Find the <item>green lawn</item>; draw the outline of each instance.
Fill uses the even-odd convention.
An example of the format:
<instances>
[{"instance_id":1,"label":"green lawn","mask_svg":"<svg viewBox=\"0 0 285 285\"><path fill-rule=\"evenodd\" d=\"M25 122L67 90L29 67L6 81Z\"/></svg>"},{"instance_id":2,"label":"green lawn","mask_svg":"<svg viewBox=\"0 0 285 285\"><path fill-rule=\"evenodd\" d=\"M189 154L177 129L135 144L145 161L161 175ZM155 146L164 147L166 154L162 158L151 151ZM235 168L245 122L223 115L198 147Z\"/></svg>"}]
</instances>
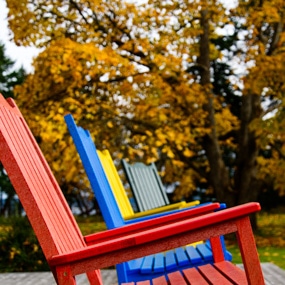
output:
<instances>
[{"instance_id":1,"label":"green lawn","mask_svg":"<svg viewBox=\"0 0 285 285\"><path fill-rule=\"evenodd\" d=\"M262 262L271 262L275 264L281 268L285 269L285 248L273 247L264 247L260 248L259 246L258 251L261 263ZM229 251L233 254L233 262L237 264L238 263L242 263L242 262L239 250L237 246L233 246L231 245L227 247Z\"/></svg>"}]
</instances>

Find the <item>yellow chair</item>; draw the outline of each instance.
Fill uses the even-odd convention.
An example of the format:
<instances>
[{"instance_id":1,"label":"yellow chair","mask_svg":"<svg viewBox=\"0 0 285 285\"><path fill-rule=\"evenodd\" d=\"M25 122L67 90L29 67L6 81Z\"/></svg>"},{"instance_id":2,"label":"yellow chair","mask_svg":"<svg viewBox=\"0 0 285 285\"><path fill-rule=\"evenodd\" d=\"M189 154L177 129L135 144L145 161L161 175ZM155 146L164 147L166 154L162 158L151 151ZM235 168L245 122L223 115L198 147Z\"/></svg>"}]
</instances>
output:
<instances>
[{"instance_id":1,"label":"yellow chair","mask_svg":"<svg viewBox=\"0 0 285 285\"><path fill-rule=\"evenodd\" d=\"M111 156L108 150L101 151L97 150L97 152L104 170L113 192L119 208L123 218L127 220L137 218L143 217L149 215L157 214L165 212L184 208L188 208L200 204L199 201L188 202L188 203L184 201L164 206L146 211L142 212L135 213L132 207L121 180L113 161Z\"/></svg>"}]
</instances>

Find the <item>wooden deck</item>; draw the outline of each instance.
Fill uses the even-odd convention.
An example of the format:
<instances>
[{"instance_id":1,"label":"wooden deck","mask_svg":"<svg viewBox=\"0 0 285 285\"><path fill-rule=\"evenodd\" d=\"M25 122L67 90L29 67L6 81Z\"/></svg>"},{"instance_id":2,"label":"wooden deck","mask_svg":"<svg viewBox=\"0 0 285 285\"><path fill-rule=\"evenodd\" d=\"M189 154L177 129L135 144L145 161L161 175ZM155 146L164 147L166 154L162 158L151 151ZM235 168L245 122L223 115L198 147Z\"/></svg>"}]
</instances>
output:
<instances>
[{"instance_id":1,"label":"wooden deck","mask_svg":"<svg viewBox=\"0 0 285 285\"><path fill-rule=\"evenodd\" d=\"M4 273L0 274L0 284L3 285L56 285L56 284L52 275L50 272L32 272L30 273ZM280 285L285 284L285 270L283 270L271 263L262 263L262 267L264 275L266 281L266 285ZM117 285L117 278L115 270L102 270L102 274L104 282L104 285ZM77 277L77 285L85 285L89 284L84 274Z\"/></svg>"}]
</instances>

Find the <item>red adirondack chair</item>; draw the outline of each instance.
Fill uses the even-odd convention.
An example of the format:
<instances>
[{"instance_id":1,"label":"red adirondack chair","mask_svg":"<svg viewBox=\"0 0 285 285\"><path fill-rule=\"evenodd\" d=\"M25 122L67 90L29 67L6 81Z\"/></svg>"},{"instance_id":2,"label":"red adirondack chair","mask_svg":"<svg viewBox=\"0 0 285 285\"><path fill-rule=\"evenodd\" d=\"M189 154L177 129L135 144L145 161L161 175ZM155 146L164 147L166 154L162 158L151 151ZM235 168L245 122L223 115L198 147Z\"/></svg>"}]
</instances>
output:
<instances>
[{"instance_id":1,"label":"red adirondack chair","mask_svg":"<svg viewBox=\"0 0 285 285\"><path fill-rule=\"evenodd\" d=\"M169 277L171 284L184 284L176 282L177 278L194 278L195 284L203 284L198 279L210 280L219 276L213 284L220 284L225 276L230 284L243 284L262 285L264 281L248 215L260 210L260 205L256 203L250 203L213 213L208 213L219 207L218 203L209 204L208 212L202 208L198 208L147 221L110 230L83 237L67 203L43 155L21 113L12 99L5 100L0 93L0 159L15 189L38 239L57 283L61 285L72 285L76 284L75 276L82 273L87 273L90 284L97 285L102 283L99 269L108 267L129 260L189 244L204 239L217 240L220 235L236 232L245 268L245 272L223 259L222 249L218 242L213 242L214 266L206 265L193 272L186 271L183 276L175 273ZM153 280L153 284L167 284L164 278ZM142 284L150 284L148 280ZM236 278L239 283L233 283Z\"/></svg>"}]
</instances>

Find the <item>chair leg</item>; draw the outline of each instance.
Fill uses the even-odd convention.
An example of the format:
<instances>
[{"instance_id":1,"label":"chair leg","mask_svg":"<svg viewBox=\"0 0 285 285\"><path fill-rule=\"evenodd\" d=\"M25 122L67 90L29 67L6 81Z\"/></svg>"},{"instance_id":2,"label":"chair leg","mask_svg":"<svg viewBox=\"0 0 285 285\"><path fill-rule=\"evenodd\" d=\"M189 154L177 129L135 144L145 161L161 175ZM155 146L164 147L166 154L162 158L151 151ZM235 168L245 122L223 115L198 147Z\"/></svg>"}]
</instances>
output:
<instances>
[{"instance_id":1,"label":"chair leg","mask_svg":"<svg viewBox=\"0 0 285 285\"><path fill-rule=\"evenodd\" d=\"M98 269L99 270L90 271L92 272L87 272L87 276L90 283L90 285L103 285L103 283L101 275L101 271Z\"/></svg>"},{"instance_id":2,"label":"chair leg","mask_svg":"<svg viewBox=\"0 0 285 285\"><path fill-rule=\"evenodd\" d=\"M76 283L75 276L73 276L71 270L69 266L64 266L66 267L57 267L56 270L56 277L58 285L76 285Z\"/></svg>"},{"instance_id":3,"label":"chair leg","mask_svg":"<svg viewBox=\"0 0 285 285\"><path fill-rule=\"evenodd\" d=\"M263 285L264 283L263 275L259 259L257 250L255 246L252 245L256 244L251 226L249 217L246 217L237 222L237 226L238 230L236 234L240 249L244 266L248 281L248 284L253 285Z\"/></svg>"}]
</instances>

